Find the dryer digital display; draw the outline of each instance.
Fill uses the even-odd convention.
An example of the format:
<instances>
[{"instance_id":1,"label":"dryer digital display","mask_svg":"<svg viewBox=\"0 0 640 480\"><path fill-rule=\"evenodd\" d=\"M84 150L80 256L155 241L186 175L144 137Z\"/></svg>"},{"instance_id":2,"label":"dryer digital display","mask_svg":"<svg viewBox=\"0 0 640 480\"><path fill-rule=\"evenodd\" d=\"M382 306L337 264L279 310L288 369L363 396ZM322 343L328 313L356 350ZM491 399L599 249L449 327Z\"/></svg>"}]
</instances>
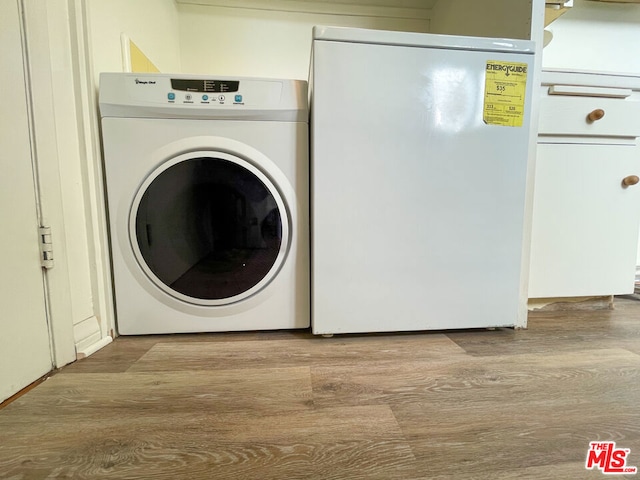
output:
<instances>
[{"instance_id":1,"label":"dryer digital display","mask_svg":"<svg viewBox=\"0 0 640 480\"><path fill-rule=\"evenodd\" d=\"M216 93L237 92L239 89L239 81L217 80L182 79L171 79L171 86L173 90L187 91L192 92L207 92Z\"/></svg>"}]
</instances>

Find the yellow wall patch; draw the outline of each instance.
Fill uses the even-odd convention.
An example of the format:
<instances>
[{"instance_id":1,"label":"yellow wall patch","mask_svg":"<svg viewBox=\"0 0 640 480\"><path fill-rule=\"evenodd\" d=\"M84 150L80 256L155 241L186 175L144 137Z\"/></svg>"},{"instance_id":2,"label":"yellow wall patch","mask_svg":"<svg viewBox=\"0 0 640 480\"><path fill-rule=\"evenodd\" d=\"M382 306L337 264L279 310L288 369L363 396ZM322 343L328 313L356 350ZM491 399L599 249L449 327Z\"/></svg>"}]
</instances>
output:
<instances>
[{"instance_id":1,"label":"yellow wall patch","mask_svg":"<svg viewBox=\"0 0 640 480\"><path fill-rule=\"evenodd\" d=\"M523 122L525 105L525 98L527 75L527 64L496 61L487 61L486 66L485 91L484 102L483 119L486 124L517 127L521 127Z\"/></svg>"},{"instance_id":2,"label":"yellow wall patch","mask_svg":"<svg viewBox=\"0 0 640 480\"><path fill-rule=\"evenodd\" d=\"M146 73L150 73L159 72L158 68L151 61L133 41L130 41L130 50L131 68L131 72Z\"/></svg>"}]
</instances>

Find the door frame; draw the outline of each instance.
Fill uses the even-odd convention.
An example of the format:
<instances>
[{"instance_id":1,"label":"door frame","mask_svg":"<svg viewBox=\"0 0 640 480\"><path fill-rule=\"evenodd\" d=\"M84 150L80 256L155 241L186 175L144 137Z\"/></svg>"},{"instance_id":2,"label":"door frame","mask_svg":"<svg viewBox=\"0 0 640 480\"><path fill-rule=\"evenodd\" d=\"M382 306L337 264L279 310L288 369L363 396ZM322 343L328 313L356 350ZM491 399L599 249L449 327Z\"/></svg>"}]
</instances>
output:
<instances>
[{"instance_id":1,"label":"door frame","mask_svg":"<svg viewBox=\"0 0 640 480\"><path fill-rule=\"evenodd\" d=\"M34 144L34 155L40 196L41 222L51 227L54 252L54 267L44 273L55 367L60 367L92 353L111 341L115 324L114 319L105 209L102 197L102 178L95 94L93 86L85 0L50 0L43 2L17 0L22 10L28 72L27 87L30 93ZM67 192L70 178L79 186L74 198ZM82 294L77 293L77 285L83 285Z\"/></svg>"},{"instance_id":2,"label":"door frame","mask_svg":"<svg viewBox=\"0 0 640 480\"><path fill-rule=\"evenodd\" d=\"M95 78L91 50L92 46L88 0L68 0L69 8L69 26L71 34L73 56L78 65L73 75L76 81L76 98L78 98L78 129L82 144L81 154L87 159L86 166L85 185L88 197L86 206L92 223L87 224L88 237L91 241L90 249L92 264L91 276L94 311L99 323L102 334L101 341L88 349L88 353L109 343L116 335L113 285L110 254L107 210L102 157L101 138L99 123L98 94Z\"/></svg>"}]
</instances>

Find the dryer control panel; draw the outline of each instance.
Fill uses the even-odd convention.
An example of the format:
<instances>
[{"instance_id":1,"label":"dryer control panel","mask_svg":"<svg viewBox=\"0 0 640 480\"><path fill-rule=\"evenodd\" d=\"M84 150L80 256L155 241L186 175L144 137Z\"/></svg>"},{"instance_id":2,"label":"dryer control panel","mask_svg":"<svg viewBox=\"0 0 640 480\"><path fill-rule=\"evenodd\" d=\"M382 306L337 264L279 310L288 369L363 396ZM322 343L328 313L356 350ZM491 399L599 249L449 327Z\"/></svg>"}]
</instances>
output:
<instances>
[{"instance_id":1,"label":"dryer control panel","mask_svg":"<svg viewBox=\"0 0 640 480\"><path fill-rule=\"evenodd\" d=\"M245 105L243 94L238 93L240 88L240 81L236 80L194 79L181 79L172 78L171 83L172 91L167 93L167 102L173 103L182 101L185 104L193 104L210 105L214 104L223 105L230 103L234 105ZM262 101L269 100L269 93L277 93L264 91L260 93Z\"/></svg>"},{"instance_id":2,"label":"dryer control panel","mask_svg":"<svg viewBox=\"0 0 640 480\"><path fill-rule=\"evenodd\" d=\"M308 121L307 102L307 82L298 80L289 80L243 77L228 78L173 74L102 73L100 77L100 104L102 116L154 117L243 118L270 119L276 111L276 119L289 119L293 121Z\"/></svg>"},{"instance_id":3,"label":"dryer control panel","mask_svg":"<svg viewBox=\"0 0 640 480\"><path fill-rule=\"evenodd\" d=\"M279 81L255 80L232 80L189 78L159 78L140 74L126 83L126 88L131 100L158 103L209 106L233 105L238 106L253 105L263 108L278 105L283 84Z\"/></svg>"}]
</instances>

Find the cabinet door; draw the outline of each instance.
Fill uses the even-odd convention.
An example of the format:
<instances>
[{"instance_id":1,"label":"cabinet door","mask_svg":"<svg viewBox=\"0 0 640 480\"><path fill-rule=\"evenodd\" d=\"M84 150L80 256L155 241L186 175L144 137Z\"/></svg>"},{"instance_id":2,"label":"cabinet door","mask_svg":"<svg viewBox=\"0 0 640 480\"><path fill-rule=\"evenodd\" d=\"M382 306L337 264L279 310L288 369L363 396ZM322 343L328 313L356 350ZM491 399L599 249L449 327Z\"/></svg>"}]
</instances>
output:
<instances>
[{"instance_id":1,"label":"cabinet door","mask_svg":"<svg viewBox=\"0 0 640 480\"><path fill-rule=\"evenodd\" d=\"M622 181L626 176L640 175L640 148L629 145L539 144L536 171L532 239L529 298L538 298L621 294L633 292L640 211L640 185L623 188Z\"/></svg>"}]
</instances>

